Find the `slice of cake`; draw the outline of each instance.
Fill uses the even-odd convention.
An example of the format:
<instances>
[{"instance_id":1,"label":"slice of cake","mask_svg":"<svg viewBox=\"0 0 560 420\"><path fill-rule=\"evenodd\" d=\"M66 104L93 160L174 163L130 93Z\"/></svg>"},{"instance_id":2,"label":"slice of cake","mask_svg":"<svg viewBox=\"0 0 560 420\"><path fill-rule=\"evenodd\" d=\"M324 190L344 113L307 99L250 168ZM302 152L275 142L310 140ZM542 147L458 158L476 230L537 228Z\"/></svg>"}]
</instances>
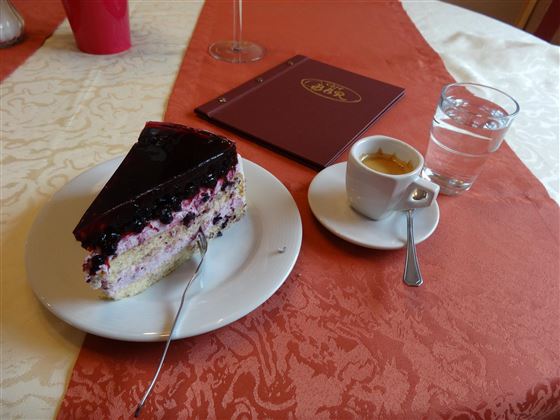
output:
<instances>
[{"instance_id":1,"label":"slice of cake","mask_svg":"<svg viewBox=\"0 0 560 420\"><path fill-rule=\"evenodd\" d=\"M116 171L86 211L73 232L76 239L90 252L83 265L87 281L93 288L100 289L110 298L117 299L137 294L156 282L189 258L196 249L195 238L200 227L209 240L243 216L246 208L244 179L241 162L234 143L223 137L204 131L169 123L148 122L140 136Z\"/></svg>"}]
</instances>

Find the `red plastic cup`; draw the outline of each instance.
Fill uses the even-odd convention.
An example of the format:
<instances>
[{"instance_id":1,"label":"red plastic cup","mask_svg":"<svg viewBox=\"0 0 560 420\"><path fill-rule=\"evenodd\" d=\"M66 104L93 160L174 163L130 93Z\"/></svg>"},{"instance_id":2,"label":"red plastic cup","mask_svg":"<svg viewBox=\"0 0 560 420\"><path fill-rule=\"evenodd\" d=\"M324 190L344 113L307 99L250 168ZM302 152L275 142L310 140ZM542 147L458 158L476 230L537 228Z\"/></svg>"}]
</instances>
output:
<instances>
[{"instance_id":1,"label":"red plastic cup","mask_svg":"<svg viewBox=\"0 0 560 420\"><path fill-rule=\"evenodd\" d=\"M61 0L68 18L78 47L82 52L93 54L115 54L129 49L131 45L129 24L128 5L128 0Z\"/></svg>"}]
</instances>

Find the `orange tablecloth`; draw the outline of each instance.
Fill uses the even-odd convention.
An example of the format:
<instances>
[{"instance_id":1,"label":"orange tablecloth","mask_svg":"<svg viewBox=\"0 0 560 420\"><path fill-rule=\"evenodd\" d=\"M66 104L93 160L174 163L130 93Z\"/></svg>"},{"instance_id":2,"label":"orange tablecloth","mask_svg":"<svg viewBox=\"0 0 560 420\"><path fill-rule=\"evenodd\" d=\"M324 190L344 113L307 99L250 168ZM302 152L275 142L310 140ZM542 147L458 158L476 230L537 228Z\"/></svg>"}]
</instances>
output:
<instances>
[{"instance_id":1,"label":"orange tablecloth","mask_svg":"<svg viewBox=\"0 0 560 420\"><path fill-rule=\"evenodd\" d=\"M430 122L441 85L452 81L438 56L426 44L397 2L297 2L247 2L244 11L248 37L268 47L268 55L262 62L237 66L213 61L205 50L212 41L230 36L230 2L212 2L205 4L169 102L166 120L223 132L236 139L242 155L274 173L291 191L302 215L304 238L298 262L284 286L262 306L236 323L211 333L173 343L160 379L144 410L146 417L230 418L245 415L257 418L353 418L541 418L560 414L559 231L557 205L505 144L492 158L473 190L458 198L440 197L441 221L434 235L418 247L426 283L420 288L407 288L401 281L405 251L374 251L349 244L328 233L312 216L307 203L307 188L316 172L200 120L193 113L194 107L298 53L407 88L405 98L368 130L368 134L380 133L402 138L422 151L426 149ZM87 335L59 413L60 418L129 417L150 380L162 350L162 345L119 342Z\"/></svg>"},{"instance_id":2,"label":"orange tablecloth","mask_svg":"<svg viewBox=\"0 0 560 420\"><path fill-rule=\"evenodd\" d=\"M13 0L13 4L25 21L25 42L17 44L5 49L0 49L0 81L6 77L20 65L43 44L45 40L49 37L62 21L65 17L65 13L62 4L60 0Z\"/></svg>"}]
</instances>

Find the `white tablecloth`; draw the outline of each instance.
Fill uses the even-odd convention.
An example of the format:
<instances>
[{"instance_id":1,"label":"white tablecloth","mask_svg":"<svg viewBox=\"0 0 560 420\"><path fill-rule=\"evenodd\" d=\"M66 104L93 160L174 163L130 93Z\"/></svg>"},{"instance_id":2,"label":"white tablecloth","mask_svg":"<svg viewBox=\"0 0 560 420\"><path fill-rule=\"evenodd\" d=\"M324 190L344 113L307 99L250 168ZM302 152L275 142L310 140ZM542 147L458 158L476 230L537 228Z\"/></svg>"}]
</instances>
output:
<instances>
[{"instance_id":1,"label":"white tablecloth","mask_svg":"<svg viewBox=\"0 0 560 420\"><path fill-rule=\"evenodd\" d=\"M70 179L96 164L125 153L136 138L145 121L161 119L180 63L202 5L200 2L154 1L131 1L130 14L133 49L127 53L113 56L92 56L76 51L68 22L64 22L42 48L3 82L1 87L2 171L2 368L2 403L0 417L5 418L50 418L54 416L85 334L53 317L36 299L27 283L24 262L24 244L33 220L48 198ZM545 186L552 197L559 202L559 77L560 49L502 23L459 8L435 1L409 1L404 4L405 9L428 42L442 57L449 71L459 81L473 81L498 87L516 97L523 110L506 138L511 147Z\"/></svg>"}]
</instances>

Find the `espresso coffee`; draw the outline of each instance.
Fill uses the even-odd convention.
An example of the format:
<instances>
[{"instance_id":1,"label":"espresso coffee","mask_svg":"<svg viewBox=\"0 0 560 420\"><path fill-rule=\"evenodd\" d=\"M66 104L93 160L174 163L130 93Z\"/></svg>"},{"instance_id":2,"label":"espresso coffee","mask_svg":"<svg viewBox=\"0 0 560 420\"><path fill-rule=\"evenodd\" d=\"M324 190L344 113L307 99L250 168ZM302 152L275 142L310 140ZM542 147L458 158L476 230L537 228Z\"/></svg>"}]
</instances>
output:
<instances>
[{"instance_id":1,"label":"espresso coffee","mask_svg":"<svg viewBox=\"0 0 560 420\"><path fill-rule=\"evenodd\" d=\"M414 167L410 161L406 162L400 159L394 154L384 153L380 147L375 153L365 154L361 156L361 162L369 168L382 173L393 175L402 175L413 171Z\"/></svg>"}]
</instances>

